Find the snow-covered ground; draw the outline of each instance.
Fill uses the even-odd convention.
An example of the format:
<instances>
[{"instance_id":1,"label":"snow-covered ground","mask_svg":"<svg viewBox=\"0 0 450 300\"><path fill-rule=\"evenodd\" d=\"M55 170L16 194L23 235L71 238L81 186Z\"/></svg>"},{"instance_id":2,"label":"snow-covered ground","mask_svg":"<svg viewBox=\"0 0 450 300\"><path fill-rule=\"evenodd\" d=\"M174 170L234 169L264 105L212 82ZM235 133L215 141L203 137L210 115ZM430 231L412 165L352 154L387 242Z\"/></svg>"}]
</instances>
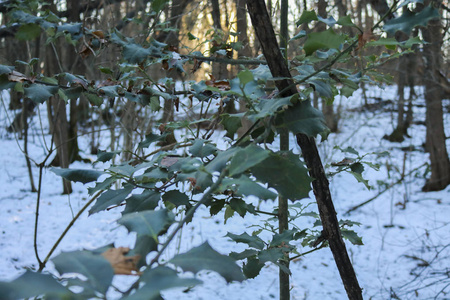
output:
<instances>
[{"instance_id":1,"label":"snow-covered ground","mask_svg":"<svg viewBox=\"0 0 450 300\"><path fill-rule=\"evenodd\" d=\"M363 238L364 246L354 246L347 242L348 250L366 299L446 299L450 299L450 256L450 186L441 192L421 193L424 180L425 167L410 172L428 161L428 155L420 150L425 138L425 125L413 125L409 132L412 138L408 138L401 144L386 141L381 138L392 131L396 115L388 111L392 103L376 111L358 110L362 102L361 91L357 91L351 99L336 99L342 107L339 133L330 135L327 141L320 144L321 154L325 164L342 160L345 155L332 148L336 145L342 148L350 146L362 153L390 151L388 156L369 155L365 160L381 164L379 172L367 168L363 175L374 188L370 191L348 174L338 174L330 180L332 194L339 219L348 219L362 223L355 230ZM21 150L23 140L16 140L12 134L5 132L8 122L5 116L6 97L5 104L0 107L0 232L0 281L11 280L29 268L35 268L37 264L33 247L33 240L36 204L36 193L31 193L25 159ZM61 178L44 168L37 245L42 260L73 217L88 200L87 188L80 183L73 184L74 194L63 196ZM329 248L324 248L291 263L292 299L346 299L346 295ZM226 284L225 280L213 272L203 272L196 276L205 283L184 294L181 289L164 292L166 299L278 299L278 267L268 264L259 276L241 283ZM243 245L234 243L224 236L229 232L239 234L259 219L250 215L243 219L236 215L223 224L223 213L209 218L207 210L200 210L190 224L184 228L178 240L164 255L165 259L208 241L214 249L224 254L244 250ZM121 216L119 208L89 216L84 213L63 240L56 252L95 248L114 242L118 246L133 246L133 236L114 222ZM29 143L29 155L37 164L43 160L46 154L40 131L39 120L35 115ZM371 87L367 92L371 104L378 101L373 99L395 100L396 87L387 87L383 90ZM398 180L403 172L407 176L402 182L393 186L366 205L344 216L348 209L373 197ZM89 136L81 136L80 140L85 157L96 158L89 155ZM425 107L415 106L414 121L425 121ZM126 276L116 276L114 284L120 287L134 279ZM450 115L447 110L445 117L446 133L450 137ZM89 164L75 163L70 168L92 168ZM296 221L300 227L310 226L310 219ZM416 150L405 152L400 147L414 146ZM37 185L38 169L34 165L33 174ZM291 147L300 152L292 138ZM420 97L414 104L425 104ZM47 271L54 271L50 263ZM306 204L314 200L301 200ZM273 203L263 203L264 207Z\"/></svg>"}]
</instances>

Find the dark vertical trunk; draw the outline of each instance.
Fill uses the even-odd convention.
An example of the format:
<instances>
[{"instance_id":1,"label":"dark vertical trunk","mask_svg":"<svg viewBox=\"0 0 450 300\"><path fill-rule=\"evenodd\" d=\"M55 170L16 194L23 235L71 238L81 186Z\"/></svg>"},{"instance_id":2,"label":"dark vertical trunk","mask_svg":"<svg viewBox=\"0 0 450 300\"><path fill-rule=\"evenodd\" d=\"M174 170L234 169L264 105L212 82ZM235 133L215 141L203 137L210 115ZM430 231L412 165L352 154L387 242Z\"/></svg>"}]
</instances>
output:
<instances>
[{"instance_id":1,"label":"dark vertical trunk","mask_svg":"<svg viewBox=\"0 0 450 300\"><path fill-rule=\"evenodd\" d=\"M334 205L332 201L328 183L314 139L302 134L297 134L297 141L301 148L305 162L310 171L310 175L315 179L313 182L313 190L316 198L323 227L323 235L328 241L347 293L349 299L362 299L362 292L358 282L344 243L342 239ZM295 95L297 91L288 68L284 61L280 50L276 40L275 34L268 15L264 0L253 0L247 2L248 11L250 15L254 29L263 49L263 52L273 76L283 78L275 82L279 91L284 91L283 96Z\"/></svg>"},{"instance_id":2,"label":"dark vertical trunk","mask_svg":"<svg viewBox=\"0 0 450 300\"><path fill-rule=\"evenodd\" d=\"M450 163L447 151L443 119L442 94L442 90L439 77L439 69L442 64L442 54L441 49L443 41L442 26L440 20L436 19L429 22L427 27L422 29L424 40L428 42L423 48L423 53L425 60L425 72L424 76L425 82L426 118L426 125L427 129L426 136L426 147L430 155L431 169L431 176L423 188L423 191L432 191L441 190L447 187L450 183Z\"/></svg>"},{"instance_id":3,"label":"dark vertical trunk","mask_svg":"<svg viewBox=\"0 0 450 300\"><path fill-rule=\"evenodd\" d=\"M181 27L182 19L182 15L187 6L193 1L191 0L173 0L170 9L170 20L169 20L171 28L179 29ZM175 48L179 48L179 39L177 30L171 30L169 33L163 32L157 37L157 40L164 42L171 46ZM172 99L168 100L164 100L163 110L163 114L161 122L166 123L174 120L174 103ZM177 141L172 133L166 137L166 140L159 143L161 145L166 145ZM172 70L174 71L170 71L170 77L176 79L180 79L180 77L176 70Z\"/></svg>"},{"instance_id":4,"label":"dark vertical trunk","mask_svg":"<svg viewBox=\"0 0 450 300\"><path fill-rule=\"evenodd\" d=\"M220 5L218 0L211 0L212 9L211 14L213 21L213 25L216 30L220 33L223 32L222 26L221 23L221 14ZM214 78L218 80L224 79L228 77L228 73L227 66L226 64L216 63L212 63L212 73ZM220 42L224 42L226 41L222 41Z\"/></svg>"},{"instance_id":5,"label":"dark vertical trunk","mask_svg":"<svg viewBox=\"0 0 450 300\"><path fill-rule=\"evenodd\" d=\"M393 132L387 137L388 140L394 142L401 142L404 140L404 136L407 136L407 131L409 124L405 120L405 93L404 91L407 85L408 79L408 71L413 71L407 69L406 66L408 66L410 60L414 59L414 57L409 55L403 55L398 59L397 66L397 78L398 92L397 115L397 125ZM398 31L395 36L398 41L401 42L408 40L409 36L405 33ZM406 7L404 7L405 12Z\"/></svg>"},{"instance_id":6,"label":"dark vertical trunk","mask_svg":"<svg viewBox=\"0 0 450 300\"><path fill-rule=\"evenodd\" d=\"M50 129L57 154L51 165L58 166L62 168L69 168L69 162L68 129L68 122L65 102L56 95L48 100L48 116L50 125ZM56 74L62 72L60 52L58 52L58 44L56 43L46 46L45 57L45 70L46 74ZM72 189L71 182L63 178L63 194L68 194L72 193ZM55 4L51 1L48 8L52 11L56 12Z\"/></svg>"},{"instance_id":7,"label":"dark vertical trunk","mask_svg":"<svg viewBox=\"0 0 450 300\"><path fill-rule=\"evenodd\" d=\"M281 0L280 27L280 44L284 51L284 55L287 63L289 31L288 30L288 0ZM278 210L279 232L280 234L289 229L289 222L288 218L289 214L288 207L288 199L279 195L278 203L279 205ZM284 271L280 268L279 273L279 280L280 286L279 290L280 300L290 300L290 281L289 274ZM280 132L280 151L289 151L289 132L287 128L283 128ZM280 261L280 264L289 270L289 255L286 255L285 259Z\"/></svg>"},{"instance_id":8,"label":"dark vertical trunk","mask_svg":"<svg viewBox=\"0 0 450 300\"><path fill-rule=\"evenodd\" d=\"M52 124L51 129L54 143L57 151L57 155L51 165L56 165L62 168L69 168L68 133L68 125L66 109L66 103L56 95L50 99L51 115L49 115L50 121ZM63 194L71 194L72 192L71 182L63 178Z\"/></svg>"},{"instance_id":9,"label":"dark vertical trunk","mask_svg":"<svg viewBox=\"0 0 450 300\"><path fill-rule=\"evenodd\" d=\"M245 0L235 0L236 6L236 25L238 34L238 41L242 43L242 48L238 50L238 57L252 57L252 52L249 44L249 40L247 32L248 31L247 20L247 16L245 8ZM241 119L242 127L238 129L238 137L241 137L243 133L247 132L247 130L251 127L252 123L249 119L245 117ZM246 102L245 100L241 99L239 103L239 111L243 112L247 111ZM239 70L239 66L236 66L236 74Z\"/></svg>"},{"instance_id":10,"label":"dark vertical trunk","mask_svg":"<svg viewBox=\"0 0 450 300\"><path fill-rule=\"evenodd\" d=\"M79 121L78 119L80 107L77 104L77 99L70 99L70 111L69 115L70 117L68 127L68 158L70 163L81 159L79 152L78 137L78 125ZM80 59L81 58L77 55L74 56L75 52L71 48L73 54L69 57L68 57L66 65L69 64L74 67L67 70L74 73L81 74L86 74L86 68ZM71 0L66 2L69 13L68 21L73 22L80 22L80 4L81 4L79 0ZM72 57L75 57L75 63L72 58ZM80 102L83 101L80 97Z\"/></svg>"}]
</instances>

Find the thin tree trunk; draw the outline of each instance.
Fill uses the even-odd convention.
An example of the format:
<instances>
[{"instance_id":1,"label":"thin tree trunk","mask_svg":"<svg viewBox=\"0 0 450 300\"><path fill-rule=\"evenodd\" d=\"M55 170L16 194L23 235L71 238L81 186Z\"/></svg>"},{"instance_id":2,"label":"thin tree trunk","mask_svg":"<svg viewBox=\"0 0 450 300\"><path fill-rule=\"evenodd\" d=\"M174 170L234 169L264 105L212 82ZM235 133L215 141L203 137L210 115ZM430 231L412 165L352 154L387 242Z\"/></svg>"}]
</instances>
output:
<instances>
[{"instance_id":1,"label":"thin tree trunk","mask_svg":"<svg viewBox=\"0 0 450 300\"><path fill-rule=\"evenodd\" d=\"M248 31L247 20L247 15L245 9L245 4L246 0L235 0L236 6L236 25L238 34L238 39L242 44L243 47L238 51L238 57L251 57L252 55L249 43L249 40L247 32ZM252 122L246 117L243 117L241 120L242 127L237 130L238 137L240 137L252 126ZM247 103L243 98L239 102L239 112L243 112L247 111ZM239 70L239 66L236 66L236 74Z\"/></svg>"},{"instance_id":2,"label":"thin tree trunk","mask_svg":"<svg viewBox=\"0 0 450 300\"><path fill-rule=\"evenodd\" d=\"M67 119L66 106L65 102L56 95L49 100L52 114L49 117L52 124L52 133L54 142L57 149L57 156L51 165L57 165L63 168L68 168L69 166L68 136L68 123ZM63 178L63 194L72 194L72 189L71 182Z\"/></svg>"},{"instance_id":3,"label":"thin tree trunk","mask_svg":"<svg viewBox=\"0 0 450 300\"><path fill-rule=\"evenodd\" d=\"M282 0L281 3L280 26L280 44L284 51L285 60L287 61L287 52L289 35L288 28L288 0ZM289 229L289 223L288 218L289 214L288 207L288 199L284 197L279 196L278 205L279 232L280 234ZM279 272L279 280L280 286L279 290L280 300L290 300L290 275L284 271L280 267ZM289 151L289 132L287 128L283 128L280 133L280 151ZM289 256L287 253L285 259L280 261L280 264L289 269Z\"/></svg>"},{"instance_id":4,"label":"thin tree trunk","mask_svg":"<svg viewBox=\"0 0 450 300\"><path fill-rule=\"evenodd\" d=\"M316 179L313 182L313 190L316 198L323 227L323 237L328 240L332 252L349 299L362 299L362 292L358 282L351 262L346 250L346 247L341 235L339 226L331 196L328 183L314 139L302 134L297 134L297 141L301 148L305 162L310 171L310 176ZM275 82L279 91L285 91L282 96L295 95L297 91L288 68L284 61L279 47L277 43L274 31L267 12L264 0L253 0L247 2L248 11L250 15L254 29L262 47L266 59L273 76L283 78Z\"/></svg>"},{"instance_id":5,"label":"thin tree trunk","mask_svg":"<svg viewBox=\"0 0 450 300\"><path fill-rule=\"evenodd\" d=\"M28 151L28 128L29 130L28 118L29 108L26 106L31 105L34 107L34 103L31 100L27 99L23 99L22 108L22 115L21 115L23 127L24 141L24 153L26 161L30 183L31 192L37 192L37 190L34 181L31 164Z\"/></svg>"},{"instance_id":6,"label":"thin tree trunk","mask_svg":"<svg viewBox=\"0 0 450 300\"><path fill-rule=\"evenodd\" d=\"M432 191L441 190L447 187L450 183L450 163L446 147L446 140L443 120L442 91L439 78L439 68L442 64L442 54L441 49L443 41L442 30L442 26L440 20L436 19L429 22L427 27L422 29L424 40L428 42L423 48L423 53L425 60L425 83L426 117L426 125L427 129L426 136L426 147L430 155L431 169L431 175L429 179L422 189L424 191Z\"/></svg>"},{"instance_id":7,"label":"thin tree trunk","mask_svg":"<svg viewBox=\"0 0 450 300\"><path fill-rule=\"evenodd\" d=\"M217 32L223 32L222 26L221 23L221 16L220 5L218 0L211 0L212 9L211 14L213 21L213 25ZM212 63L212 73L214 78L218 80L220 80L228 77L228 73L227 66L226 64L216 63Z\"/></svg>"}]
</instances>

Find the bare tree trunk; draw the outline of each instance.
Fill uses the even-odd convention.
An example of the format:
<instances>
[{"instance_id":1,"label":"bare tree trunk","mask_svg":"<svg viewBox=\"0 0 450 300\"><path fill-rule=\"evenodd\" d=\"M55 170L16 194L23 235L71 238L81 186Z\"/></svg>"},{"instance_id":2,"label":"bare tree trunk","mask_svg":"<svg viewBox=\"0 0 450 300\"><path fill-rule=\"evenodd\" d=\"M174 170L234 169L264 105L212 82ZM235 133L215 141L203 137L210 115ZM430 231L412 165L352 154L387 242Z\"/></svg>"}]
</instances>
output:
<instances>
[{"instance_id":1,"label":"bare tree trunk","mask_svg":"<svg viewBox=\"0 0 450 300\"><path fill-rule=\"evenodd\" d=\"M186 7L194 0L173 0L170 12L170 25L172 28L179 29L181 26L182 15ZM168 33L163 32L160 36L157 37L157 40L164 42L173 47L178 48L179 46L179 42L178 31L173 30ZM172 99L164 100L163 110L163 114L161 122L163 124L174 120L174 103ZM175 137L173 133L172 133L167 136L165 140L158 143L160 145L165 145L170 144L176 141ZM171 72L171 78L181 78L176 72L175 70Z\"/></svg>"},{"instance_id":2,"label":"bare tree trunk","mask_svg":"<svg viewBox=\"0 0 450 300\"><path fill-rule=\"evenodd\" d=\"M284 50L285 61L287 62L288 44L289 35L288 28L288 0L281 0L280 27L280 35L279 37L281 46ZM279 232L281 235L284 231L289 229L289 220L288 199L279 195L278 200L278 214ZM290 300L290 277L288 273L280 268L279 271L279 280L280 286L279 290L280 300ZM287 128L282 128L280 134L280 151L289 151L289 132ZM289 269L289 255L287 254L285 258L279 262L287 269Z\"/></svg>"},{"instance_id":3,"label":"bare tree trunk","mask_svg":"<svg viewBox=\"0 0 450 300\"><path fill-rule=\"evenodd\" d=\"M236 23L238 35L238 40L242 43L243 47L238 51L238 57L251 57L252 55L249 43L249 40L247 32L248 31L247 20L247 15L245 9L245 0L235 0L236 6ZM249 119L245 117L241 119L242 127L238 129L238 137L241 137L243 133L247 132L247 130L251 127L252 123ZM241 99L239 102L239 112L243 112L247 111L247 104L245 100Z\"/></svg>"},{"instance_id":4,"label":"bare tree trunk","mask_svg":"<svg viewBox=\"0 0 450 300\"><path fill-rule=\"evenodd\" d=\"M423 48L423 53L425 60L425 73L424 77L425 81L426 119L426 125L427 129L426 138L426 148L430 154L431 170L431 175L429 179L422 189L424 191L435 191L445 189L450 183L450 163L447 151L443 119L442 92L439 77L439 67L442 66L442 54L441 49L443 41L442 26L441 21L436 19L430 21L427 27L422 29L424 40L428 42Z\"/></svg>"},{"instance_id":5,"label":"bare tree trunk","mask_svg":"<svg viewBox=\"0 0 450 300\"><path fill-rule=\"evenodd\" d=\"M333 103L327 103L326 99L321 99L322 109L323 114L325 118L326 123L331 132L337 132L338 128L338 118L335 113ZM318 15L324 18L328 17L327 16L327 1L323 0L319 0L317 3L318 13ZM316 31L325 31L326 29L326 24L319 22L316 28Z\"/></svg>"},{"instance_id":6,"label":"bare tree trunk","mask_svg":"<svg viewBox=\"0 0 450 300\"><path fill-rule=\"evenodd\" d=\"M136 102L127 101L125 106L123 110L124 110L121 122L123 126L124 134L124 144L123 149L125 150L123 154L123 161L129 161L132 157L132 153L134 145L134 133L137 126L136 115L137 117L136 110Z\"/></svg>"},{"instance_id":7,"label":"bare tree trunk","mask_svg":"<svg viewBox=\"0 0 450 300\"><path fill-rule=\"evenodd\" d=\"M69 158L68 131L69 127L66 110L66 104L57 94L48 100L47 104L50 129L57 152L57 155L50 165L59 166L62 168L68 168L70 163ZM61 58L58 51L58 44L52 43L46 47L46 53L44 66L47 74L56 74L63 71ZM72 193L72 189L71 182L63 178L63 194L68 194ZM54 12L57 12L54 1L50 1L49 5L47 8Z\"/></svg>"},{"instance_id":8,"label":"bare tree trunk","mask_svg":"<svg viewBox=\"0 0 450 300\"><path fill-rule=\"evenodd\" d=\"M66 103L56 95L50 99L50 107L51 113L49 117L51 125L51 130L53 138L57 151L57 155L53 161L51 165L56 165L62 168L68 168L69 164L68 133L68 125L66 109ZM72 189L71 182L63 178L63 194L72 194Z\"/></svg>"},{"instance_id":9,"label":"bare tree trunk","mask_svg":"<svg viewBox=\"0 0 450 300\"><path fill-rule=\"evenodd\" d=\"M212 9L211 14L213 21L213 25L217 32L223 32L223 29L221 23L221 17L220 5L218 0L211 0ZM228 73L227 66L226 64L216 63L212 63L212 73L214 78L218 80L220 80L228 77ZM224 42L226 41L221 41Z\"/></svg>"},{"instance_id":10,"label":"bare tree trunk","mask_svg":"<svg viewBox=\"0 0 450 300\"><path fill-rule=\"evenodd\" d=\"M34 108L35 105L31 100L27 99L23 99L22 108L22 115L21 115L23 127L24 141L24 152L27 166L30 183L31 192L37 192L37 190L34 181L32 170L31 163L28 151L28 130L29 126L28 121L28 113L33 110L32 109L30 110L28 106L32 106Z\"/></svg>"},{"instance_id":11,"label":"bare tree trunk","mask_svg":"<svg viewBox=\"0 0 450 300\"><path fill-rule=\"evenodd\" d=\"M349 299L362 300L362 292L342 238L328 183L318 151L314 139L302 134L297 134L297 141L301 148L305 162L310 171L311 177L315 179L312 184L318 206L323 228L323 237L328 241ZM252 0L247 2L248 11L250 15L254 29L262 47L266 59L273 76L283 78L275 82L279 91L287 91L281 96L287 96L296 94L297 90L293 81L287 65L284 61L266 8L264 0Z\"/></svg>"}]
</instances>

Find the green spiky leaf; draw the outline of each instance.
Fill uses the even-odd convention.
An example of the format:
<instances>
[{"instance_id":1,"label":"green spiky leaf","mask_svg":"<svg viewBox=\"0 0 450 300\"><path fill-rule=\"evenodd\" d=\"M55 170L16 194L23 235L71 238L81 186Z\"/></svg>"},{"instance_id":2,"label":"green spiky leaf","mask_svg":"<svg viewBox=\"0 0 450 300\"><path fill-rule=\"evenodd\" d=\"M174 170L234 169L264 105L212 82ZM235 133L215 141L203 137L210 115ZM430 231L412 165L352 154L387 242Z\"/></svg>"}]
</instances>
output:
<instances>
[{"instance_id":1,"label":"green spiky leaf","mask_svg":"<svg viewBox=\"0 0 450 300\"><path fill-rule=\"evenodd\" d=\"M26 97L30 99L34 102L39 104L44 102L57 93L59 88L56 86L51 86L40 84L32 84L29 86L24 88L24 92L25 96Z\"/></svg>"},{"instance_id":2,"label":"green spiky leaf","mask_svg":"<svg viewBox=\"0 0 450 300\"><path fill-rule=\"evenodd\" d=\"M133 190L134 186L130 184L126 184L122 189L114 190L108 190L105 192L99 197L94 205L89 211L90 215L104 210L111 206L121 204L125 199L131 192Z\"/></svg>"},{"instance_id":3,"label":"green spiky leaf","mask_svg":"<svg viewBox=\"0 0 450 300\"><path fill-rule=\"evenodd\" d=\"M62 177L70 181L86 183L94 181L96 181L100 176L105 174L104 172L95 170L76 169L60 168L55 168L53 167L49 169L51 171L57 175Z\"/></svg>"},{"instance_id":4,"label":"green spiky leaf","mask_svg":"<svg viewBox=\"0 0 450 300\"><path fill-rule=\"evenodd\" d=\"M268 157L270 153L269 151L262 148L253 144L246 147L239 150L233 157L230 162L229 169L228 167L230 177L240 174L246 171L250 168L260 163Z\"/></svg>"},{"instance_id":5,"label":"green spiky leaf","mask_svg":"<svg viewBox=\"0 0 450 300\"><path fill-rule=\"evenodd\" d=\"M439 11L431 6L426 6L422 11L418 12L413 12L408 9L405 10L401 16L390 20L383 25L383 29L391 35L394 35L398 31L402 31L409 35L413 28L417 26L426 26L429 21L433 19L440 18Z\"/></svg>"},{"instance_id":6,"label":"green spiky leaf","mask_svg":"<svg viewBox=\"0 0 450 300\"><path fill-rule=\"evenodd\" d=\"M160 299L160 292L169 289L179 287L190 287L203 283L200 280L192 278L180 278L175 270L169 268L164 266L160 266L152 269L149 268L144 271L140 278L140 282L144 283L144 285L138 289L135 293L129 296L121 299L127 300L156 299Z\"/></svg>"},{"instance_id":7,"label":"green spiky leaf","mask_svg":"<svg viewBox=\"0 0 450 300\"><path fill-rule=\"evenodd\" d=\"M67 299L74 299L75 295L70 291L55 280L51 275L34 272L27 270L23 275L10 282L0 282L0 300L5 300L31 298L42 295L46 295L50 299L63 299L67 297Z\"/></svg>"},{"instance_id":8,"label":"green spiky leaf","mask_svg":"<svg viewBox=\"0 0 450 300\"><path fill-rule=\"evenodd\" d=\"M164 209L160 210L154 211L143 211L135 213L130 213L125 215L120 219L116 222L126 227L130 232L135 232L139 235L144 235L151 236L153 239L158 240L158 236L166 231L169 226L174 222L174 215L170 212Z\"/></svg>"},{"instance_id":9,"label":"green spiky leaf","mask_svg":"<svg viewBox=\"0 0 450 300\"><path fill-rule=\"evenodd\" d=\"M303 101L298 103L277 116L276 123L276 127L286 127L295 134L302 133L307 135L314 138L317 134L321 134L328 131L325 121L324 117L321 111L311 106L310 101Z\"/></svg>"},{"instance_id":10,"label":"green spiky leaf","mask_svg":"<svg viewBox=\"0 0 450 300\"><path fill-rule=\"evenodd\" d=\"M196 273L203 270L210 270L218 273L228 282L237 281L242 282L245 278L241 269L231 257L217 253L206 241L205 243L182 254L176 256L170 260L170 263L182 268L185 271Z\"/></svg>"},{"instance_id":11,"label":"green spiky leaf","mask_svg":"<svg viewBox=\"0 0 450 300\"><path fill-rule=\"evenodd\" d=\"M251 169L254 176L259 180L266 183L271 187L275 188L281 195L293 201L309 197L308 194L311 189L310 184L312 180L309 176L307 170L302 162L300 161L298 156L290 152L283 152L279 153L274 153L261 163Z\"/></svg>"},{"instance_id":12,"label":"green spiky leaf","mask_svg":"<svg viewBox=\"0 0 450 300\"><path fill-rule=\"evenodd\" d=\"M335 33L331 28L327 30L320 32L313 32L309 34L307 39L304 45L304 50L306 55L308 56L312 54L317 50L324 49L339 49L342 43L345 41L346 37L343 35Z\"/></svg>"},{"instance_id":13,"label":"green spiky leaf","mask_svg":"<svg viewBox=\"0 0 450 300\"><path fill-rule=\"evenodd\" d=\"M261 250L265 247L265 244L263 240L257 236L251 236L246 233L245 233L238 235L230 233L226 233L228 234L225 236L230 238L237 243L244 243L251 247Z\"/></svg>"},{"instance_id":14,"label":"green spiky leaf","mask_svg":"<svg viewBox=\"0 0 450 300\"><path fill-rule=\"evenodd\" d=\"M76 251L72 252L68 252L62 253L52 259L56 269L61 275L67 273L77 273L86 277L88 282L95 291L105 294L111 283L114 275L114 271L111 265L103 256L87 251Z\"/></svg>"}]
</instances>

